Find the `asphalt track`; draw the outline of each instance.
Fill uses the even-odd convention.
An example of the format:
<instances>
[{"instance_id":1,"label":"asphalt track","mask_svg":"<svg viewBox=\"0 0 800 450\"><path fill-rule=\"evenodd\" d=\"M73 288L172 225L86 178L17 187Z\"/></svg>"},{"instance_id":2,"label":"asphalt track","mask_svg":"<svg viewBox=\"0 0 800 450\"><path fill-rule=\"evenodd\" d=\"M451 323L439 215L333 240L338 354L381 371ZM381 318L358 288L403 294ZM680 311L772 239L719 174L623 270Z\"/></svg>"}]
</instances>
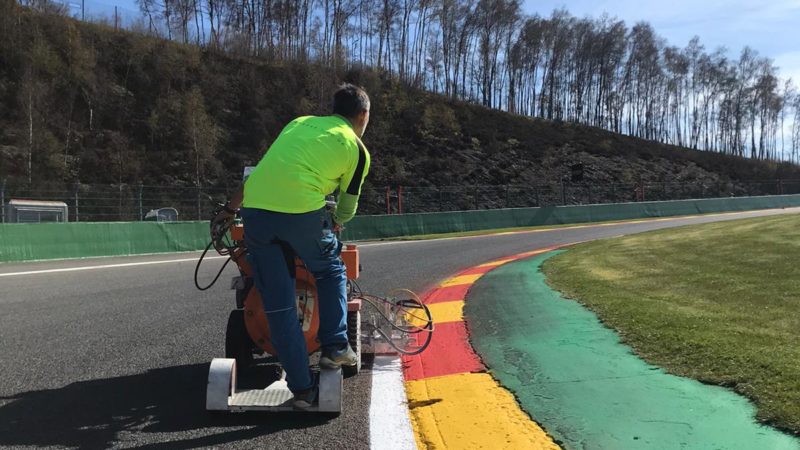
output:
<instances>
[{"instance_id":1,"label":"asphalt track","mask_svg":"<svg viewBox=\"0 0 800 450\"><path fill-rule=\"evenodd\" d=\"M235 269L228 267L217 285L205 292L195 290L192 280L195 261L7 276L11 273L196 257L200 254L167 255L6 264L0 265L0 449L19 446L101 448L187 448L210 447L241 448L369 448L369 405L371 381L369 370L345 381L344 414L334 419L298 414L281 416L262 414L212 415L203 410L208 362L223 353L224 326L234 298L227 285ZM363 272L359 283L366 292L382 293L398 286L421 292L462 269L494 259L532 249L689 224L774 214L799 213L800 209L786 209L490 236L423 241L361 244ZM223 260L209 260L201 272L201 279L210 280Z\"/></svg>"}]
</instances>

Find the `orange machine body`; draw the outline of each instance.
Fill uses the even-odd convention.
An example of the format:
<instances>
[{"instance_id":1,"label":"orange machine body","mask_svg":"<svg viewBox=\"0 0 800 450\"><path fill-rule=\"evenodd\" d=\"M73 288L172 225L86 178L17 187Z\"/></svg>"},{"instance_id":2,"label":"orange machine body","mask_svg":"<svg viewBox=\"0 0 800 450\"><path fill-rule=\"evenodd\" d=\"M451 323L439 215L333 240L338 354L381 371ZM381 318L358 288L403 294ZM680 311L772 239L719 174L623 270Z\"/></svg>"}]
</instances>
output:
<instances>
[{"instance_id":1,"label":"orange machine body","mask_svg":"<svg viewBox=\"0 0 800 450\"><path fill-rule=\"evenodd\" d=\"M315 276L308 271L300 258L295 257L295 270L296 298L298 309L298 318L302 317L302 329L309 354L318 350L320 346L317 336L319 327L319 308ZM260 294L256 288L252 285L244 301L244 315L246 328L253 342L260 348L269 354L276 355L275 351L271 344L270 333ZM237 264L241 273L245 277L252 277L252 268L246 258L246 248L244 242L244 227L240 224L231 225L231 238L238 244L233 253L233 259ZM358 279L360 269L357 245L349 244L342 249L341 257L346 267L347 276L348 280Z\"/></svg>"}]
</instances>

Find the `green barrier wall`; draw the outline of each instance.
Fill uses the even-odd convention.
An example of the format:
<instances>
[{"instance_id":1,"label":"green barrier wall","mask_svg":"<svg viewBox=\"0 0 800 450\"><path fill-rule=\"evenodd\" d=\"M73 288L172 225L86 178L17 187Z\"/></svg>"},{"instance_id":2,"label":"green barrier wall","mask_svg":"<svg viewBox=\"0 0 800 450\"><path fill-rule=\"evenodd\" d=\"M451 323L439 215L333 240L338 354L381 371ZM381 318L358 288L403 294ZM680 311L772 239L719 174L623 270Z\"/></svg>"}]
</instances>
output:
<instances>
[{"instance_id":1,"label":"green barrier wall","mask_svg":"<svg viewBox=\"0 0 800 450\"><path fill-rule=\"evenodd\" d=\"M377 216L357 216L346 226L342 240L366 240L392 237L505 228L592 222L778 208L800 206L800 195L750 197L634 203L544 207ZM0 224L0 262L121 255L199 250L204 249L209 240L208 221L163 223L148 222L102 223Z\"/></svg>"},{"instance_id":2,"label":"green barrier wall","mask_svg":"<svg viewBox=\"0 0 800 450\"><path fill-rule=\"evenodd\" d=\"M379 239L391 237L506 228L621 220L654 217L659 217L778 208L800 206L800 194L779 196L747 197L634 203L544 207L413 214L382 216L356 216L345 230L342 239L349 240Z\"/></svg>"},{"instance_id":3,"label":"green barrier wall","mask_svg":"<svg viewBox=\"0 0 800 450\"><path fill-rule=\"evenodd\" d=\"M30 224L4 224L0 226L0 262L14 261L123 255L197 250L205 248L209 239L208 222L180 222L164 223L146 222L110 223L52 223Z\"/></svg>"}]
</instances>

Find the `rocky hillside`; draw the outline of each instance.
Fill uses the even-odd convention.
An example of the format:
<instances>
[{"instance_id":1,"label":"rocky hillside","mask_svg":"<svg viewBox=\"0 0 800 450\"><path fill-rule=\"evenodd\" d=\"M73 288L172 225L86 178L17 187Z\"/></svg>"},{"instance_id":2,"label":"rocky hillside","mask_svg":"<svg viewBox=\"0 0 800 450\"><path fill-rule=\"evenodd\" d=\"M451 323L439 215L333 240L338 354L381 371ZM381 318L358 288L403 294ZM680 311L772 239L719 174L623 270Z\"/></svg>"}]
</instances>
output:
<instances>
[{"instance_id":1,"label":"rocky hillside","mask_svg":"<svg viewBox=\"0 0 800 450\"><path fill-rule=\"evenodd\" d=\"M232 189L240 178L242 166L255 164L282 127L296 115L328 113L330 95L341 80L363 85L372 97L372 118L364 140L374 157L363 211L380 212L386 186L403 186L418 210L587 202L636 200L638 185L648 185L646 199L772 193L780 189L774 181L760 186L746 182L800 178L800 168L786 163L763 162L658 144L587 127L516 116L410 89L385 74L358 67L337 74L313 64L274 65L269 61L237 57L24 10L14 2L0 1L0 176L10 186L64 186L77 183L168 185ZM582 181L570 182L570 166L582 163L584 174ZM560 194L563 180L569 191ZM474 189L481 191L478 203Z\"/></svg>"}]
</instances>

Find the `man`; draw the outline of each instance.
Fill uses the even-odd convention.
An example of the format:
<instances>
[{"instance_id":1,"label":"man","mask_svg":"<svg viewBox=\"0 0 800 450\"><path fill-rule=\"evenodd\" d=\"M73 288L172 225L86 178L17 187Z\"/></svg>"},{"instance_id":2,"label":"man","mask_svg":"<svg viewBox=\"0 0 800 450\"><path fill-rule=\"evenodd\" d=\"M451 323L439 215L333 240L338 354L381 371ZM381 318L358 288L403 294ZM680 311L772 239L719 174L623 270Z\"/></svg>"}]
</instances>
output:
<instances>
[{"instance_id":1,"label":"man","mask_svg":"<svg viewBox=\"0 0 800 450\"><path fill-rule=\"evenodd\" d=\"M348 344L346 318L346 269L339 257L342 246L334 233L355 215L361 186L370 166L370 156L360 139L369 121L370 101L364 89L346 83L334 93L333 115L320 117L308 116L297 118L285 127L248 178L242 191L235 195L215 220L228 220L239 206L245 229L245 241L256 287L261 295L270 329L272 342L287 376L288 387L294 394L296 408L305 409L312 405L317 395L317 388L309 366L308 353L297 316L294 281L290 277L282 247L288 247L301 258L317 281L320 321L318 336L322 349L320 365L328 369L355 365L358 357ZM338 204L332 215L325 207L325 197L339 188Z\"/></svg>"}]
</instances>

